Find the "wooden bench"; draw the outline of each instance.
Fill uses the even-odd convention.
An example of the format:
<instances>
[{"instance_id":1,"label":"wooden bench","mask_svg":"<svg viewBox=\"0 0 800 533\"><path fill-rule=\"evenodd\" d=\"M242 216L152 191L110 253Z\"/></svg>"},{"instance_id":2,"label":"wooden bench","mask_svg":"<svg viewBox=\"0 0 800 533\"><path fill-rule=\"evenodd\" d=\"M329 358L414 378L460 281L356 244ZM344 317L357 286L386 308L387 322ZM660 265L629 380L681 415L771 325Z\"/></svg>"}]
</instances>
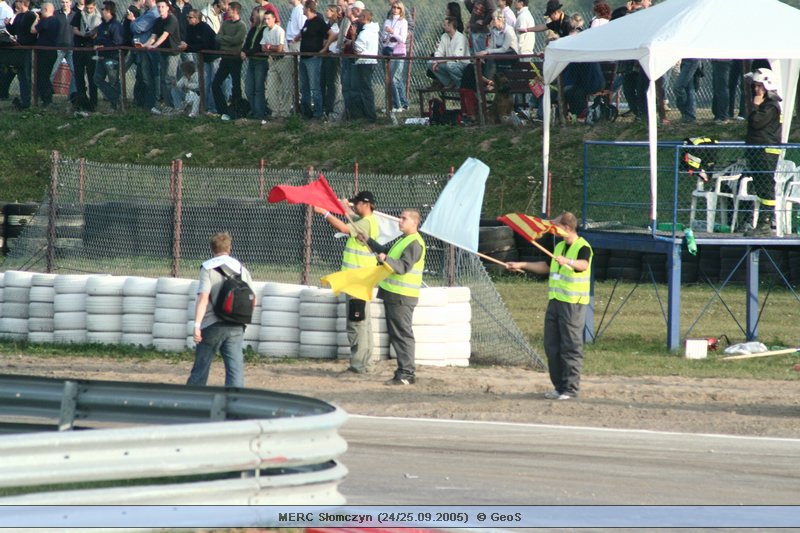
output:
<instances>
[{"instance_id":1,"label":"wooden bench","mask_svg":"<svg viewBox=\"0 0 800 533\"><path fill-rule=\"evenodd\" d=\"M430 95L434 94L443 101L446 105L448 101L456 101L460 103L460 93L458 88L437 88L432 86L417 89L420 111L420 116L425 118L428 114L426 95Z\"/></svg>"}]
</instances>

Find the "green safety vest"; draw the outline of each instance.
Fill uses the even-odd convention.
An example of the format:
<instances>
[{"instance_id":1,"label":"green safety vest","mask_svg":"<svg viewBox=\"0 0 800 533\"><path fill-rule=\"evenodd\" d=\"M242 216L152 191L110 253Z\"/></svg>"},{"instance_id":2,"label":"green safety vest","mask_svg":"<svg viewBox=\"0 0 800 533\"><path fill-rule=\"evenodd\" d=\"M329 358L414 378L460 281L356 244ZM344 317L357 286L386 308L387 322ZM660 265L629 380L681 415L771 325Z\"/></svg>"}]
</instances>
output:
<instances>
[{"instance_id":1,"label":"green safety vest","mask_svg":"<svg viewBox=\"0 0 800 533\"><path fill-rule=\"evenodd\" d=\"M417 232L406 236L394 244L387 255L388 258L399 259L407 246L414 242L418 242L422 248L422 254L419 260L413 265L411 270L406 273L401 275L393 274L380 282L379 287L389 292L405 296L418 298L420 293L420 288L422 284L424 264L426 253L426 249L425 242Z\"/></svg>"},{"instance_id":2,"label":"green safety vest","mask_svg":"<svg viewBox=\"0 0 800 533\"><path fill-rule=\"evenodd\" d=\"M351 235L346 242L343 254L341 270L345 270L354 269L376 265L376 258L374 254L367 245L363 244L355 237ZM377 219L373 213L362 218L369 221L370 226L369 237L374 240L379 237L379 227Z\"/></svg>"},{"instance_id":3,"label":"green safety vest","mask_svg":"<svg viewBox=\"0 0 800 533\"><path fill-rule=\"evenodd\" d=\"M569 303L580 304L588 304L590 300L590 285L591 263L593 252L587 241L580 236L564 253L566 242L562 241L556 245L553 256L563 256L569 259L576 260L580 249L585 246L590 248L589 268L581 272L576 272L566 265L561 267L553 258L551 261L549 281L549 298Z\"/></svg>"}]
</instances>

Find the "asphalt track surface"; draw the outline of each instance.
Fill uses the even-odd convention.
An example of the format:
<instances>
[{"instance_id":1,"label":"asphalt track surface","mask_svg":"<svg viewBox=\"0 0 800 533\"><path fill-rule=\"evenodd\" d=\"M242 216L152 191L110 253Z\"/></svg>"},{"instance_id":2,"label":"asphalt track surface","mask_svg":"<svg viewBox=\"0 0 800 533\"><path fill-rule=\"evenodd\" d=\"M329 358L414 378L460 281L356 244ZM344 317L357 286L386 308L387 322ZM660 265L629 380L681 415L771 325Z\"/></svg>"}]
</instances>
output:
<instances>
[{"instance_id":1,"label":"asphalt track surface","mask_svg":"<svg viewBox=\"0 0 800 533\"><path fill-rule=\"evenodd\" d=\"M350 473L339 488L349 505L797 505L800 492L800 439L786 439L523 424L368 417L352 415L341 431L350 448L342 458Z\"/></svg>"}]
</instances>

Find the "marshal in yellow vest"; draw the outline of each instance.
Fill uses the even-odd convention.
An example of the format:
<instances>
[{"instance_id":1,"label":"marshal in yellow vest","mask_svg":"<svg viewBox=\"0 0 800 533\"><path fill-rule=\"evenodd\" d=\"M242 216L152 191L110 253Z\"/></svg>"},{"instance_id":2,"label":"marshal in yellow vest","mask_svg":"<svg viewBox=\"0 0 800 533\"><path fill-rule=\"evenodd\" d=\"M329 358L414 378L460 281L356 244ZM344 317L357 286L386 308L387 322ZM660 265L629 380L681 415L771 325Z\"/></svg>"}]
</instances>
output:
<instances>
[{"instance_id":1,"label":"marshal in yellow vest","mask_svg":"<svg viewBox=\"0 0 800 533\"><path fill-rule=\"evenodd\" d=\"M557 244L553 252L554 256L562 256L576 261L579 250L585 246L590 248L589 268L581 272L576 272L566 265L562 266L553 259L551 260L548 298L570 303L588 304L590 300L590 280L593 251L587 241L580 236L565 252L566 242L562 241Z\"/></svg>"}]
</instances>

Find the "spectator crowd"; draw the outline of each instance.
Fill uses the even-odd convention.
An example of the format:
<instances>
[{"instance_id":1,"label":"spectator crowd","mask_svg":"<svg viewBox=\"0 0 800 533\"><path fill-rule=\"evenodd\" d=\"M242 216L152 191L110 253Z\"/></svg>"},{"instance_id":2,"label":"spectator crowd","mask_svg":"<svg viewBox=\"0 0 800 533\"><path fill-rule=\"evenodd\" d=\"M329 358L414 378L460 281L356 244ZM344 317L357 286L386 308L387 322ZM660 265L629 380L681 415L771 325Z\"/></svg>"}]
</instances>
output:
<instances>
[{"instance_id":1,"label":"spectator crowd","mask_svg":"<svg viewBox=\"0 0 800 533\"><path fill-rule=\"evenodd\" d=\"M68 99L77 113L95 112L100 94L114 111L122 107L121 79L133 70L132 105L154 114L183 112L194 118L204 111L223 120L247 118L263 121L296 113L309 120L358 119L374 123L377 119L375 85L386 66L387 111L404 114L409 108L409 72L415 24L402 0L390 0L386 15L367 8L362 0L340 0L321 7L315 0L288 0L289 17L282 21L278 7L268 0L258 0L248 15L238 1L214 0L198 9L187 0L133 0L123 12L114 1L60 0L59 6L45 0L35 9L29 0L15 0L13 10L6 0L0 0L0 99L7 99L15 77L20 94L11 101L15 109L31 108L34 88L41 107L50 106L66 67L69 73ZM477 120L477 90L501 94L504 71L530 59L537 46L537 33L546 42L591 29L650 6L652 0L629 0L613 10L605 0L594 0L592 18L587 24L580 14L569 15L558 0L548 0L543 10L529 6L529 0L469 0L447 3L440 19L441 34L435 48L414 54L431 57L424 70L431 81L430 91L458 91L464 121ZM656 82L659 120L667 124L668 88L684 122L696 121L697 86L701 76L712 75L714 119L721 123L746 116L742 61L724 60L704 61L688 58ZM650 81L635 60L616 63L572 64L562 73L561 98L565 117L585 117L593 94L623 94L631 115L646 115L645 93ZM542 119L542 83L532 83L530 94L514 94L513 109L533 120ZM293 57L285 53L298 53L298 102L294 101Z\"/></svg>"}]
</instances>

